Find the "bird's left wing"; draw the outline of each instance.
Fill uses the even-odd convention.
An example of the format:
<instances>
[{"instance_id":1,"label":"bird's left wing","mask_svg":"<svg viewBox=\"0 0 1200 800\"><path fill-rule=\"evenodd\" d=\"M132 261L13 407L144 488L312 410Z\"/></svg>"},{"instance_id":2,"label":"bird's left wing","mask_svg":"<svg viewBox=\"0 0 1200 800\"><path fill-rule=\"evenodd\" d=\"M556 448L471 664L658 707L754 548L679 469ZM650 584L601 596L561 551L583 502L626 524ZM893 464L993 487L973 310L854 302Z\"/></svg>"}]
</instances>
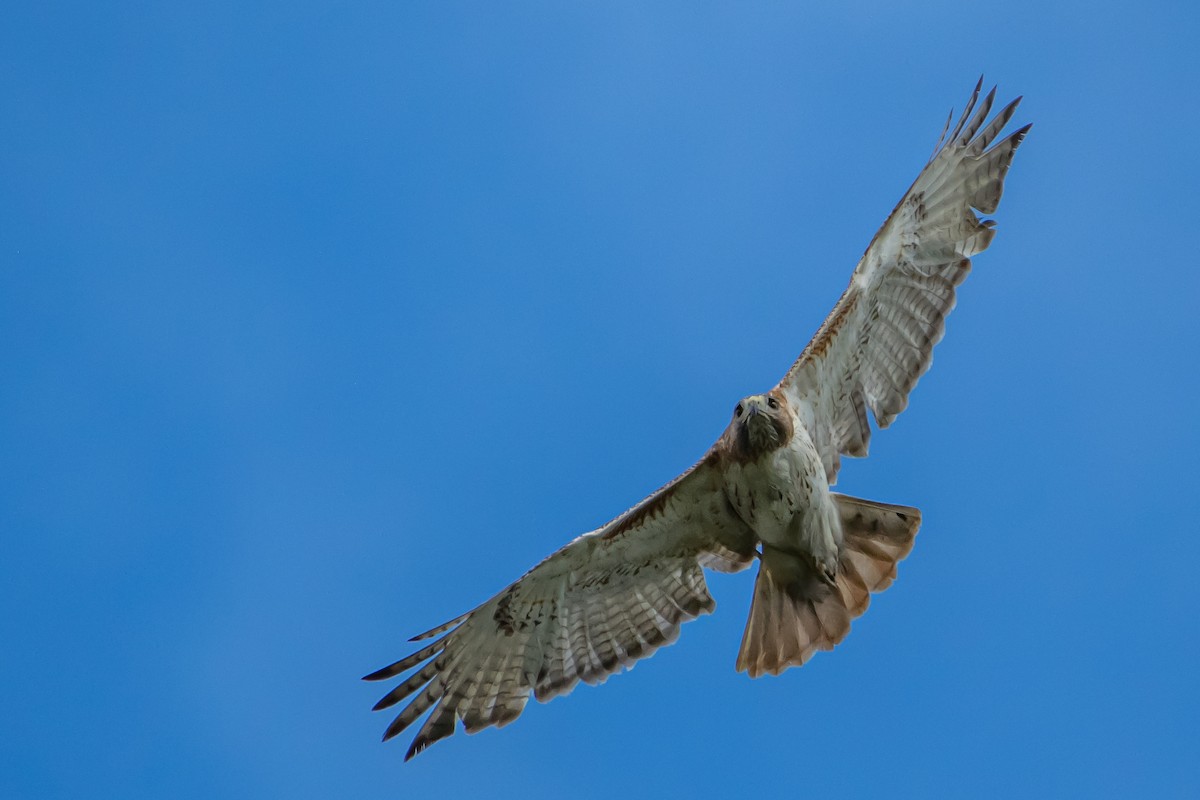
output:
<instances>
[{"instance_id":1,"label":"bird's left wing","mask_svg":"<svg viewBox=\"0 0 1200 800\"><path fill-rule=\"evenodd\" d=\"M995 233L992 221L978 219L975 210L988 214L996 211L1011 160L1029 125L996 142L1021 98L1012 101L988 121L996 90L978 102L982 79L952 132L948 123L934 155L871 242L855 270L848 288L780 385L797 407L804 409L806 426L820 452L830 484L836 480L841 455L866 456L870 432L866 411L870 409L880 427L886 427L906 408L910 391L930 364L933 348L943 335L945 318L955 304L957 287L970 271L970 257L988 248Z\"/></svg>"},{"instance_id":2,"label":"bird's left wing","mask_svg":"<svg viewBox=\"0 0 1200 800\"><path fill-rule=\"evenodd\" d=\"M707 589L702 567L732 572L746 567L753 558L754 536L728 506L722 490L718 460L712 450L696 466L610 523L571 542L472 612L413 639L440 638L407 657L364 678L368 680L389 679L415 667L416 671L379 701L375 710L387 708L415 695L386 730L385 740L402 731L429 709L433 709L406 754L406 760L434 742L452 734L459 718L468 733L509 723L521 714L531 692L541 702L569 692L581 680L594 685L676 639L681 624L711 611L715 604Z\"/></svg>"}]
</instances>

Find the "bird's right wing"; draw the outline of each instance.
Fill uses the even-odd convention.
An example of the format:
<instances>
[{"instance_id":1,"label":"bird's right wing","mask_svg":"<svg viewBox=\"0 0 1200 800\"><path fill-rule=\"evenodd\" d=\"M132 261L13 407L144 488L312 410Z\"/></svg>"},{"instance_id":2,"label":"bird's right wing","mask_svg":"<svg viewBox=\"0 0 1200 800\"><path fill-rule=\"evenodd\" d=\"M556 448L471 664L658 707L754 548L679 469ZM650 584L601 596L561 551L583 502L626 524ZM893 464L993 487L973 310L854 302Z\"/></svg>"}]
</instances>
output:
<instances>
[{"instance_id":1,"label":"bird's right wing","mask_svg":"<svg viewBox=\"0 0 1200 800\"><path fill-rule=\"evenodd\" d=\"M413 639L440 638L407 657L366 677L366 681L386 679L415 668L415 672L378 702L376 710L393 706L416 693L387 729L384 739L394 736L432 709L409 749L406 760L434 742L452 734L459 718L468 733L509 723L521 714L531 692L540 702L568 692L581 680L594 685L676 639L681 623L711 611L715 604L707 590L702 567L734 572L748 566L753 557L755 538L725 502L718 459L712 451L696 466L621 516L556 552L516 582L473 611Z\"/></svg>"}]
</instances>

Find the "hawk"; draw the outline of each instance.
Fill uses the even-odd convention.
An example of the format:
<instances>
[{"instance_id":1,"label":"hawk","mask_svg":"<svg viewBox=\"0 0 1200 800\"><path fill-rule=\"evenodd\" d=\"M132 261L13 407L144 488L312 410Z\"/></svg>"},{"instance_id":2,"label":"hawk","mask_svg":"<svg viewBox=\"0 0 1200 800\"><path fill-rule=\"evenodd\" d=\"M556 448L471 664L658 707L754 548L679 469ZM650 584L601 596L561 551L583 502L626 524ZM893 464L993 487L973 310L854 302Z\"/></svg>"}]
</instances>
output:
<instances>
[{"instance_id":1,"label":"hawk","mask_svg":"<svg viewBox=\"0 0 1200 800\"><path fill-rule=\"evenodd\" d=\"M675 640L683 623L715 609L702 570L737 572L759 561L752 602L735 667L753 677L778 673L840 643L876 593L893 583L898 562L909 554L922 517L916 508L885 504L832 492L842 455L866 457L871 432L867 412L885 429L906 408L909 393L926 370L973 256L988 247L995 233L993 221L976 216L996 211L1009 165L1030 125L996 141L1018 105L1019 96L989 120L996 89L979 102L982 78L953 130L950 113L933 156L870 243L834 309L776 387L740 400L724 433L695 465L622 515L567 544L481 606L412 639L433 641L364 680L384 680L415 670L376 704L375 711L409 701L387 728L383 739L394 737L429 711L404 760L453 733L459 719L468 733L514 721L532 695L542 702L571 691L580 680L595 685Z\"/></svg>"}]
</instances>

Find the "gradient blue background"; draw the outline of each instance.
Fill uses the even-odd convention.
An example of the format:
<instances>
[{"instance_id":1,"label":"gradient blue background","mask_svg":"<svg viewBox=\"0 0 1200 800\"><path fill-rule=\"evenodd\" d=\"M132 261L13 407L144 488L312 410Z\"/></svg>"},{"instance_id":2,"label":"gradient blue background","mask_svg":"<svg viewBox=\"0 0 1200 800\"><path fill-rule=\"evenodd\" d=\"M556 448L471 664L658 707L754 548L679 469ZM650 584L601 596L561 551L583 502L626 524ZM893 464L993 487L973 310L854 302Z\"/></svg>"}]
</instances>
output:
<instances>
[{"instance_id":1,"label":"gradient blue background","mask_svg":"<svg viewBox=\"0 0 1200 800\"><path fill-rule=\"evenodd\" d=\"M422 797L1195 795L1200 792L1196 500L1198 117L1195 3L1145 2L1128 11L1092 3L775 3L16 4L0 26L0 740L0 797ZM1027 95L1015 121L1036 123L1012 169L993 248L978 258L932 368L895 427L874 437L872 458L845 465L840 489L925 510L915 553L840 649L780 678L752 682L732 669L750 593L750 574L710 579L720 609L634 671L527 713L505 731L454 737L402 766L407 741L378 744L389 717L368 710L385 688L357 678L409 651L404 638L478 604L561 543L617 514L691 463L723 429L736 398L774 384L831 307L870 236L923 164L951 106L960 108L981 71L1008 97Z\"/></svg>"}]
</instances>

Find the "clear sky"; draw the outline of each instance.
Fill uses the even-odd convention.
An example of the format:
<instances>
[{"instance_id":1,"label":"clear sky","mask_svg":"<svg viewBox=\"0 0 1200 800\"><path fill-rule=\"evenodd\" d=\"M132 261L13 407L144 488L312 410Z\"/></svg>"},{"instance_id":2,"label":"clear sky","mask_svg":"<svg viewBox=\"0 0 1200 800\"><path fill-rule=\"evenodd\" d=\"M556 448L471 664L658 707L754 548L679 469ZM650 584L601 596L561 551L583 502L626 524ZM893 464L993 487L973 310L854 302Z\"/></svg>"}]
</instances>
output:
<instances>
[{"instance_id":1,"label":"clear sky","mask_svg":"<svg viewBox=\"0 0 1200 800\"><path fill-rule=\"evenodd\" d=\"M1198 275L1195 3L1013 3L16 3L0 25L0 342L0 797L25 798L973 796L1195 796L1200 793L1196 512ZM752 681L732 669L752 585L751 573L709 579L720 608L630 673L527 712L507 729L451 738L402 765L407 739L379 744L389 717L368 710L384 689L358 678L410 651L404 639L478 604L565 541L609 519L687 467L722 431L736 398L773 385L830 309L869 238L925 162L950 107L960 108L981 72L1007 97L1026 95L1014 124L1035 123L1011 170L993 247L977 259L932 367L894 427L875 436L870 459L845 463L840 490L924 509L915 552L840 648L780 677Z\"/></svg>"}]
</instances>

